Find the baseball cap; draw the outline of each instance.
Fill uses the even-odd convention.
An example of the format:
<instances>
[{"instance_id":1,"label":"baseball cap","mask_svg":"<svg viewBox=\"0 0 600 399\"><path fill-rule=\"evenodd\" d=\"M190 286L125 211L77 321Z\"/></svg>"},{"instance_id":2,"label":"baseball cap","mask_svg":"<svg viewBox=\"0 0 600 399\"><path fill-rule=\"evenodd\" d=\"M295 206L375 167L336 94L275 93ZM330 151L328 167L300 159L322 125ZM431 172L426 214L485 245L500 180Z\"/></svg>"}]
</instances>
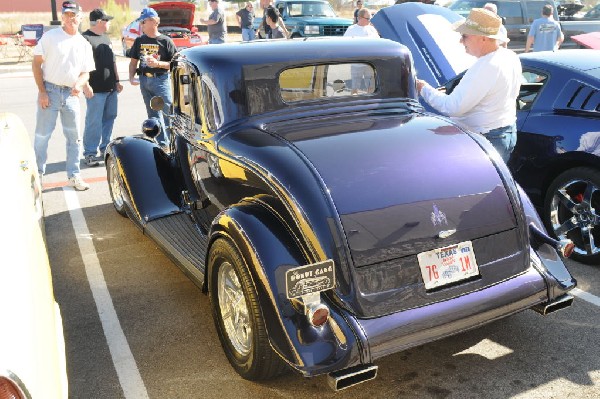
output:
<instances>
[{"instance_id":1,"label":"baseball cap","mask_svg":"<svg viewBox=\"0 0 600 399\"><path fill-rule=\"evenodd\" d=\"M100 8L97 8L90 12L90 21L104 20L106 21L111 20L115 17L107 15L104 10Z\"/></svg>"},{"instance_id":2,"label":"baseball cap","mask_svg":"<svg viewBox=\"0 0 600 399\"><path fill-rule=\"evenodd\" d=\"M75 1L74 1L68 0L70 1L64 1L62 4L62 13L71 12L76 14L80 13L82 9L81 8L79 4Z\"/></svg>"},{"instance_id":3,"label":"baseball cap","mask_svg":"<svg viewBox=\"0 0 600 399\"><path fill-rule=\"evenodd\" d=\"M152 8L144 8L141 12L139 19L140 20L144 20L150 18L158 18L158 13Z\"/></svg>"}]
</instances>

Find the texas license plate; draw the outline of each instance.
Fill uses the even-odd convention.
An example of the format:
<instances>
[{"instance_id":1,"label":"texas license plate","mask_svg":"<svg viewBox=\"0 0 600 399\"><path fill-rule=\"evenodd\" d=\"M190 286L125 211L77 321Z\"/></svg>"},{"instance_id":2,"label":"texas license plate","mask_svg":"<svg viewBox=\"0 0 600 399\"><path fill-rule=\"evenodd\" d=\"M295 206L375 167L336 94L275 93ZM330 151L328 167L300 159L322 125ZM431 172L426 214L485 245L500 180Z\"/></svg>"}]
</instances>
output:
<instances>
[{"instance_id":1,"label":"texas license plate","mask_svg":"<svg viewBox=\"0 0 600 399\"><path fill-rule=\"evenodd\" d=\"M418 254L417 256L426 290L442 287L449 284L479 275L478 267L476 261L471 241L466 241L450 246L436 249Z\"/></svg>"}]
</instances>

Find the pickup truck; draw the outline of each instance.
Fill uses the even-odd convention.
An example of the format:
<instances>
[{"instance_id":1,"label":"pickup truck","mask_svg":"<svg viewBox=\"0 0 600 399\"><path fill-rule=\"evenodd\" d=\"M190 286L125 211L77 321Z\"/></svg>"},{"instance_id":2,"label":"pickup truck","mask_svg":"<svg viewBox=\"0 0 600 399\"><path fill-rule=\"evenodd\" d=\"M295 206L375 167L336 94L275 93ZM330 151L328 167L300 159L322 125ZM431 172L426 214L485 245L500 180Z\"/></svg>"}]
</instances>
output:
<instances>
[{"instance_id":1,"label":"pickup truck","mask_svg":"<svg viewBox=\"0 0 600 399\"><path fill-rule=\"evenodd\" d=\"M275 2L274 6L278 10L285 25L290 34L290 38L324 36L343 36L348 27L352 25L353 21L349 19L337 17L329 2L325 0L281 0ZM259 38L265 38L265 35L262 22L262 18L255 18L254 23L254 27L257 31Z\"/></svg>"},{"instance_id":2,"label":"pickup truck","mask_svg":"<svg viewBox=\"0 0 600 399\"><path fill-rule=\"evenodd\" d=\"M518 51L524 49L531 23L541 16L542 7L546 4L554 6L554 19L560 22L565 38L562 48L574 48L578 45L571 40L571 36L600 30L600 18L576 18L571 16L577 11L581 9L583 5L576 9L572 5L574 1L555 2L550 0L457 0L448 7L462 16L466 17L472 8L482 8L486 3L491 2L496 4L498 8L498 15L502 18L510 40L508 47Z\"/></svg>"},{"instance_id":3,"label":"pickup truck","mask_svg":"<svg viewBox=\"0 0 600 399\"><path fill-rule=\"evenodd\" d=\"M582 16L575 15L585 6L579 1L568 0L570 1L564 1L557 5L557 7L559 18L565 37L565 41L569 40L573 36L581 34L600 31L600 3L586 13Z\"/></svg>"}]
</instances>

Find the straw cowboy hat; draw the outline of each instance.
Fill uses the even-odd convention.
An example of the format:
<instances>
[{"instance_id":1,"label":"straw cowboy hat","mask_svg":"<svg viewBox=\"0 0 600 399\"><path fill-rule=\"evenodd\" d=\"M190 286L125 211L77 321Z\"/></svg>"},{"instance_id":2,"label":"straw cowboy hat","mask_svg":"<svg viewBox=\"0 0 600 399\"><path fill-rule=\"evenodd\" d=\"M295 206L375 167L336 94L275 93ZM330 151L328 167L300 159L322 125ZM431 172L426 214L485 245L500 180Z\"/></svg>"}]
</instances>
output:
<instances>
[{"instance_id":1,"label":"straw cowboy hat","mask_svg":"<svg viewBox=\"0 0 600 399\"><path fill-rule=\"evenodd\" d=\"M467 19L458 22L452 27L455 31L462 34L483 36L504 41L508 41L507 37L499 34L499 30L502 23L501 19L497 15L490 11L482 8L473 8L470 13Z\"/></svg>"}]
</instances>

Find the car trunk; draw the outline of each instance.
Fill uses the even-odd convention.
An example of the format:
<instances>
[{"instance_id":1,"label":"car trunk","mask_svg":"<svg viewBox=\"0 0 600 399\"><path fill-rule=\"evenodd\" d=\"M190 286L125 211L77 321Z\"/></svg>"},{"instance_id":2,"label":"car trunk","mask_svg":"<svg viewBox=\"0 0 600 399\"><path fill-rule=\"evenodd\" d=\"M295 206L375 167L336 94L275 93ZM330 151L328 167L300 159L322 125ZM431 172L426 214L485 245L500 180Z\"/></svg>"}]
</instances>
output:
<instances>
[{"instance_id":1,"label":"car trunk","mask_svg":"<svg viewBox=\"0 0 600 399\"><path fill-rule=\"evenodd\" d=\"M277 132L296 145L318 170L338 212L351 259L356 293L347 303L360 316L376 316L441 300L497 283L525 270L527 258L512 203L496 168L488 156L470 136L444 121L430 117L386 117L312 123L307 121L296 129L286 126L285 132ZM464 280L430 289L425 288L417 255L436 249L452 247L460 243L469 243L480 272ZM506 263L504 267L490 268L491 263ZM316 131L328 133L314 137Z\"/></svg>"}]
</instances>

